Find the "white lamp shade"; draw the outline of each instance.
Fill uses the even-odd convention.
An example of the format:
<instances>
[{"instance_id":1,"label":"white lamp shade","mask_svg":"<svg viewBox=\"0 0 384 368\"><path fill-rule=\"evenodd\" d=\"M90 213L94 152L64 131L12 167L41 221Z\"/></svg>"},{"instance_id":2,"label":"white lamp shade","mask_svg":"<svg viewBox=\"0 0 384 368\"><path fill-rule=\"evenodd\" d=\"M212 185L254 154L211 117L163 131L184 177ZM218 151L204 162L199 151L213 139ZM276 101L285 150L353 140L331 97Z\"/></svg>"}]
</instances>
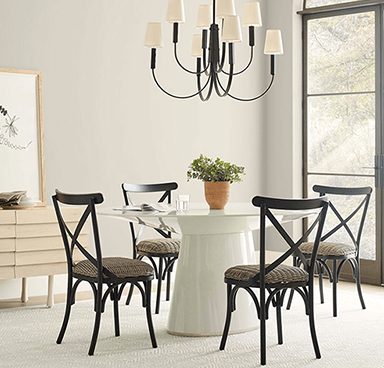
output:
<instances>
[{"instance_id":1,"label":"white lamp shade","mask_svg":"<svg viewBox=\"0 0 384 368\"><path fill-rule=\"evenodd\" d=\"M202 57L202 38L201 34L194 34L192 40L192 56L195 57Z\"/></svg>"},{"instance_id":2,"label":"white lamp shade","mask_svg":"<svg viewBox=\"0 0 384 368\"><path fill-rule=\"evenodd\" d=\"M145 46L152 48L157 48L162 47L162 30L161 23L157 22L149 22L147 26L145 37Z\"/></svg>"},{"instance_id":3,"label":"white lamp shade","mask_svg":"<svg viewBox=\"0 0 384 368\"><path fill-rule=\"evenodd\" d=\"M217 4L216 15L218 18L223 18L226 16L235 16L236 14L234 2L234 0L217 0Z\"/></svg>"},{"instance_id":4,"label":"white lamp shade","mask_svg":"<svg viewBox=\"0 0 384 368\"><path fill-rule=\"evenodd\" d=\"M185 22L185 18L184 1L182 0L169 0L168 5L166 20L171 23L183 23Z\"/></svg>"},{"instance_id":5,"label":"white lamp shade","mask_svg":"<svg viewBox=\"0 0 384 368\"><path fill-rule=\"evenodd\" d=\"M244 4L243 26L249 26L260 27L262 26L262 22L260 6L259 2L249 2Z\"/></svg>"},{"instance_id":6,"label":"white lamp shade","mask_svg":"<svg viewBox=\"0 0 384 368\"><path fill-rule=\"evenodd\" d=\"M264 54L271 55L278 55L283 54L283 46L281 32L280 30L275 30L269 29L271 30L267 30L266 35L264 51Z\"/></svg>"},{"instance_id":7,"label":"white lamp shade","mask_svg":"<svg viewBox=\"0 0 384 368\"><path fill-rule=\"evenodd\" d=\"M197 24L197 28L202 29L208 29L210 26L212 22L212 6L207 4L201 4L203 5L199 5L198 12Z\"/></svg>"},{"instance_id":8,"label":"white lamp shade","mask_svg":"<svg viewBox=\"0 0 384 368\"><path fill-rule=\"evenodd\" d=\"M223 24L222 41L231 43L236 42L241 42L242 40L242 34L241 29L240 20L238 16L226 16L225 15Z\"/></svg>"}]
</instances>

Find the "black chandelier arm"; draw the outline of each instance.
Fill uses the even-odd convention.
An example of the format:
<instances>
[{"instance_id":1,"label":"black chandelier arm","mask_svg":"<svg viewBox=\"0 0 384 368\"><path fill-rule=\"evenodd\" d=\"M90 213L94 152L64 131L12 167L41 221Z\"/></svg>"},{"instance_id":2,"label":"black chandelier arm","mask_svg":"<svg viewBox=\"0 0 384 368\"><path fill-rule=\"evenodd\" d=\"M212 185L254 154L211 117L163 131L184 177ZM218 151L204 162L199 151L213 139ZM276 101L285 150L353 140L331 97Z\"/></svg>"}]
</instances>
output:
<instances>
[{"instance_id":1,"label":"black chandelier arm","mask_svg":"<svg viewBox=\"0 0 384 368\"><path fill-rule=\"evenodd\" d=\"M156 77L155 73L155 69L152 69L152 75L155 82L159 89L166 94L171 97L179 99L187 99L192 98L200 94L208 85L211 78L208 78L208 79L204 86L196 92L190 95L182 96L178 96L171 93L166 90L161 86ZM198 74L198 78L199 76L201 74Z\"/></svg>"},{"instance_id":2,"label":"black chandelier arm","mask_svg":"<svg viewBox=\"0 0 384 368\"><path fill-rule=\"evenodd\" d=\"M199 74L197 74L197 81L198 93L201 100L202 101L204 102L208 100L211 96L213 90L214 82L214 77L211 73L204 87L202 89L201 84L201 73ZM203 93L202 93L207 86L209 82L209 88L206 96L204 97ZM198 69L199 71L199 66Z\"/></svg>"},{"instance_id":3,"label":"black chandelier arm","mask_svg":"<svg viewBox=\"0 0 384 368\"><path fill-rule=\"evenodd\" d=\"M208 30L204 29L202 32L202 42L203 56L202 54L203 65L205 72L206 75L210 75L209 74L208 68L209 70L208 63L208 54L210 53L207 53L208 45Z\"/></svg>"},{"instance_id":4,"label":"black chandelier arm","mask_svg":"<svg viewBox=\"0 0 384 368\"><path fill-rule=\"evenodd\" d=\"M211 75L208 80L210 83L210 85L206 96L204 98L204 96L201 90L199 92L199 96L201 100L201 101L205 102L209 100L212 94L213 90L214 83L214 79ZM204 91L204 88L203 89Z\"/></svg>"},{"instance_id":5,"label":"black chandelier arm","mask_svg":"<svg viewBox=\"0 0 384 368\"><path fill-rule=\"evenodd\" d=\"M175 59L178 65L185 71L191 74L196 75L199 73L188 69L182 65L178 57L177 50L177 45L178 44L174 43L174 53ZM201 73L205 73L208 69L209 66L207 66Z\"/></svg>"},{"instance_id":6,"label":"black chandelier arm","mask_svg":"<svg viewBox=\"0 0 384 368\"><path fill-rule=\"evenodd\" d=\"M209 73L209 66L207 58L207 52L206 48L203 48L203 58L202 56L204 71L205 69L205 73L208 77Z\"/></svg>"},{"instance_id":7,"label":"black chandelier arm","mask_svg":"<svg viewBox=\"0 0 384 368\"><path fill-rule=\"evenodd\" d=\"M230 66L230 71L228 75L227 85L225 89L223 88L218 75L216 73L215 76L214 84L216 92L219 97L224 97L228 95L232 85L233 77L234 73L233 72L234 66L232 63ZM221 91L222 89L223 93Z\"/></svg>"},{"instance_id":8,"label":"black chandelier arm","mask_svg":"<svg viewBox=\"0 0 384 368\"><path fill-rule=\"evenodd\" d=\"M247 70L251 65L253 61L254 55L254 48L255 47L251 46L250 58L248 64L241 70L232 74L235 76L241 74ZM227 75L229 75L230 74L223 69L222 68L222 72Z\"/></svg>"},{"instance_id":9,"label":"black chandelier arm","mask_svg":"<svg viewBox=\"0 0 384 368\"><path fill-rule=\"evenodd\" d=\"M251 102L256 100L264 96L270 89L271 88L274 81L275 75L271 75L271 80L268 86L265 90L265 91L258 95L252 98L243 98L237 97L233 95L228 92L227 95L233 99L238 101L245 102ZM221 84L219 78L218 81L220 88L224 91L225 91L222 85Z\"/></svg>"},{"instance_id":10,"label":"black chandelier arm","mask_svg":"<svg viewBox=\"0 0 384 368\"><path fill-rule=\"evenodd\" d=\"M221 58L218 68L218 72L219 72L223 71L224 63L225 63L226 53L226 46L225 42L222 42L222 51L221 56L220 60Z\"/></svg>"}]
</instances>

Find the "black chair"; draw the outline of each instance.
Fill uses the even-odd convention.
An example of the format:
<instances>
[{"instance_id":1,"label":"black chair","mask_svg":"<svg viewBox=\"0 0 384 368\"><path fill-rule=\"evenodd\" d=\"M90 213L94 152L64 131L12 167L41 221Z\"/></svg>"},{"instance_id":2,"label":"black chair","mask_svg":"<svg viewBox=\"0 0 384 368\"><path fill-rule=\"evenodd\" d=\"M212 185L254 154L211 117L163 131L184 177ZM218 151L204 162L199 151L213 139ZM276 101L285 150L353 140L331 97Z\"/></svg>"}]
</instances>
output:
<instances>
[{"instance_id":1,"label":"black chair","mask_svg":"<svg viewBox=\"0 0 384 368\"><path fill-rule=\"evenodd\" d=\"M169 301L170 297L170 290L171 274L174 264L178 257L181 243L180 239L171 239L171 233L159 229L155 229L163 238L148 239L138 242L139 234L136 233L134 224L130 222L130 228L132 237L133 249L133 258L142 260L145 256L150 260L155 270L155 276L158 281L156 301L155 314L159 314L160 307L161 291L162 282L167 277L166 294L166 300ZM171 192L177 189L178 185L174 182L169 183L151 184L135 184L123 183L122 188L125 205L135 205L130 197L129 193L152 193L163 192L162 197L158 200L159 204L165 201L169 204L171 203ZM126 303L128 305L131 299L133 291L133 284L129 291ZM154 258L158 258L159 266L156 265Z\"/></svg>"},{"instance_id":2,"label":"black chair","mask_svg":"<svg viewBox=\"0 0 384 368\"><path fill-rule=\"evenodd\" d=\"M321 304L324 303L323 280L324 271L326 272L333 286L333 316L337 317L337 285L342 268L347 261L352 269L352 274L357 286L358 294L362 309L366 309L361 289L360 276L360 244L364 224L372 191L372 187L361 187L357 188L343 187L334 187L318 185L314 185L313 190L322 196L327 195L336 196L344 199L349 196L361 197L359 203L348 216L344 218L336 208L331 199L329 202L329 207L338 219L339 223L322 236L318 251L317 260ZM344 228L351 242L342 243L325 241L339 230ZM302 244L300 250L307 256L312 253L313 245L312 241ZM360 218L358 225L357 234L353 232L348 224L360 212ZM287 310L291 307L292 297L291 293L288 303ZM326 261L332 261L332 270L331 270ZM301 261L294 258L294 262L298 263Z\"/></svg>"},{"instance_id":3,"label":"black chair","mask_svg":"<svg viewBox=\"0 0 384 368\"><path fill-rule=\"evenodd\" d=\"M72 306L75 302L75 296L77 288L81 282L85 281L89 283L94 295L94 302L95 320L92 338L88 354L93 356L97 340L101 319L101 315L105 309L105 303L109 296L113 302L115 336L120 336L118 303L121 297L124 288L127 283L137 286L141 292L143 305L146 309L147 321L153 349L157 346L151 315L151 282L154 277L154 270L150 265L140 260L116 257L102 258L102 254L95 205L103 203L103 197L101 193L87 194L66 194L56 190L56 194L52 197L65 249L67 261L68 277L66 308L63 323L57 341L57 345L62 342L68 323ZM62 215L59 203L67 205L86 206L84 211L74 231L68 227ZM95 257L91 255L79 241L79 234L90 216L92 225L95 253ZM73 258L73 253L76 247L86 259L75 264ZM107 286L103 294L103 285ZM139 284L143 282L143 287Z\"/></svg>"},{"instance_id":4,"label":"black chair","mask_svg":"<svg viewBox=\"0 0 384 368\"><path fill-rule=\"evenodd\" d=\"M271 304L276 308L278 344L283 344L281 310L287 289L294 290L300 294L304 300L306 313L309 317L310 330L316 358L321 357L315 329L313 294L313 285L315 261L328 206L327 198L305 199L283 199L260 197L254 197L251 203L260 208L260 256L259 265L240 265L230 268L226 271L224 280L227 285L227 314L223 333L220 345L220 350L224 350L229 330L232 312L236 309L235 299L240 288L249 293L255 303L258 317L260 321L260 357L261 365L266 365L266 322ZM285 210L294 211L315 210L319 211L310 227L298 241L294 242L290 236L279 222L271 210ZM266 242L266 223L268 219L289 246L289 250L270 264L265 264ZM312 257L308 260L301 252L299 248L307 236L317 228ZM305 269L293 266L282 265L282 263L294 254L301 259ZM255 294L252 288L259 288L259 299Z\"/></svg>"}]
</instances>

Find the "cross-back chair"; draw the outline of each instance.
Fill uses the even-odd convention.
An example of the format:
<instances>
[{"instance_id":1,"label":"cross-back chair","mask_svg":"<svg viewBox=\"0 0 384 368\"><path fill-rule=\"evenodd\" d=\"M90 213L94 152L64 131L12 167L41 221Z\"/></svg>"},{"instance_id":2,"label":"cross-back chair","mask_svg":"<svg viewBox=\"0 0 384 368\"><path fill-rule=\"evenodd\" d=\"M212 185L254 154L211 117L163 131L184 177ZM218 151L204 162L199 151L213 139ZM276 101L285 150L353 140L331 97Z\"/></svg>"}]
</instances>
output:
<instances>
[{"instance_id":1,"label":"cross-back chair","mask_svg":"<svg viewBox=\"0 0 384 368\"><path fill-rule=\"evenodd\" d=\"M173 239L170 232L166 232L160 229L154 229L157 233L161 235L161 238L147 239L139 241L140 231L136 231L134 224L130 222L130 228L133 246L133 258L142 259L146 256L153 265L155 272L155 276L158 282L157 287L155 314L159 314L160 308L161 293L162 281L166 279L166 300L169 301L170 297L170 291L171 273L173 270L174 264L178 257L181 243L180 239ZM123 183L122 188L125 205L134 205L133 201L129 194L146 193L162 193L158 202L161 203L165 202L170 204L172 199L172 192L178 188L178 184L173 181L168 183L150 184L139 184ZM126 303L128 305L131 299L133 291L133 284L129 291ZM158 259L158 267L157 265L154 259Z\"/></svg>"},{"instance_id":2,"label":"cross-back chair","mask_svg":"<svg viewBox=\"0 0 384 368\"><path fill-rule=\"evenodd\" d=\"M319 185L313 185L313 191L319 193L320 196L326 195L344 198L349 196L360 197L361 199L356 207L350 211L350 215L343 217L330 197L329 208L335 215L339 222L325 234L322 236L317 257L317 261L319 280L320 297L321 303L324 303L323 278L323 273L327 274L332 284L333 294L333 316L337 317L337 286L342 268L348 262L352 269L352 275L355 281L362 309L366 308L361 289L360 272L360 251L361 239L370 199L372 191L372 187L335 187ZM345 229L347 237L347 242L330 242L329 238L341 229ZM302 252L308 256L312 252L313 242L305 242L301 248ZM351 220L359 215L357 232L352 231L349 225ZM287 310L291 307L292 297L291 293L288 303ZM327 263L329 260L332 264L332 270ZM298 264L301 262L297 258L293 260Z\"/></svg>"},{"instance_id":3,"label":"cross-back chair","mask_svg":"<svg viewBox=\"0 0 384 368\"><path fill-rule=\"evenodd\" d=\"M56 343L61 345L69 320L72 306L75 302L76 290L81 282L88 282L92 289L94 297L95 320L91 342L88 352L89 356L94 354L101 321L101 316L105 309L105 305L108 297L113 301L115 336L120 336L119 313L118 304L124 288L127 283L137 286L141 292L143 305L146 309L146 315L152 345L155 349L157 345L151 315L151 282L154 277L154 271L151 265L136 259L132 259L117 257L111 257L103 258L100 240L95 206L104 202L102 193L84 194L67 194L56 190L56 194L52 198L66 253L68 278L65 315ZM73 232L69 227L61 213L60 204L80 206L86 207ZM88 252L79 240L80 233L89 218L92 226L95 256ZM76 263L73 259L73 254L75 249L79 250L86 259ZM107 290L102 291L105 285Z\"/></svg>"},{"instance_id":4,"label":"cross-back chair","mask_svg":"<svg viewBox=\"0 0 384 368\"><path fill-rule=\"evenodd\" d=\"M328 206L327 198L305 199L281 199L256 196L252 201L253 205L260 208L260 253L258 265L238 265L225 271L224 280L227 285L227 312L225 324L220 346L220 351L225 348L230 326L232 312L236 311L236 295L240 289L245 290L252 298L256 306L257 314L260 321L260 359L261 365L266 365L266 321L269 317L269 308L272 304L276 309L278 344L283 344L281 308L283 304L285 295L288 289L294 290L301 295L305 304L305 311L309 318L311 336L316 358L321 358L315 327L313 295L313 287L314 271L317 249L319 245ZM317 210L316 218L303 236L296 243L279 222L272 210L300 211ZM270 264L265 264L266 248L266 223L268 219L289 247L287 251ZM312 256L308 260L300 250L300 246L309 234L316 230L316 234ZM298 267L285 265L282 263L294 255L303 261L304 269ZM259 297L252 289L259 289Z\"/></svg>"}]
</instances>

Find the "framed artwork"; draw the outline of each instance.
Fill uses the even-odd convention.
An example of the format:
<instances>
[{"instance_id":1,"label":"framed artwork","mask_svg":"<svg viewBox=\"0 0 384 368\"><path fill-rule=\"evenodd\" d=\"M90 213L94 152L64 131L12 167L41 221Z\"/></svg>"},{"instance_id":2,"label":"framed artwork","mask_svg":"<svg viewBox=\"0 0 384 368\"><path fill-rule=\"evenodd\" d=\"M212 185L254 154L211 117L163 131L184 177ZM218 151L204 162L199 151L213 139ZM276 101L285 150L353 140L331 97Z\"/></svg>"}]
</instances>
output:
<instances>
[{"instance_id":1,"label":"framed artwork","mask_svg":"<svg viewBox=\"0 0 384 368\"><path fill-rule=\"evenodd\" d=\"M45 205L45 185L43 151L43 138L44 134L42 117L41 86L41 72L24 70L0 69L0 192L21 191L27 191L27 196L38 205Z\"/></svg>"}]
</instances>

